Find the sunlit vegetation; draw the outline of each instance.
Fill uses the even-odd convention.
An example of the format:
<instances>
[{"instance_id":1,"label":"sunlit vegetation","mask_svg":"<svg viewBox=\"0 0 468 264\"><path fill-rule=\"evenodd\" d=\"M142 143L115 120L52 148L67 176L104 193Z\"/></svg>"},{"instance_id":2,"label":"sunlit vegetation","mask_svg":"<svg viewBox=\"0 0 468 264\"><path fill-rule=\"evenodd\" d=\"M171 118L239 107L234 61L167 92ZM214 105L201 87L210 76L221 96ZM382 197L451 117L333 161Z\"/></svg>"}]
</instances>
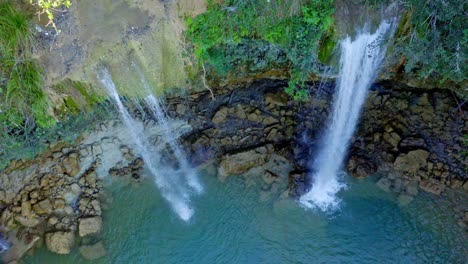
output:
<instances>
[{"instance_id":1,"label":"sunlit vegetation","mask_svg":"<svg viewBox=\"0 0 468 264\"><path fill-rule=\"evenodd\" d=\"M195 46L195 54L201 64L209 64L219 73L227 73L233 66L219 58L219 48L230 45L240 45L244 43L260 42L264 45L273 45L281 50L286 56L289 66L291 79L290 84L286 91L297 100L307 97L307 91L299 88L303 82L309 79L311 73L318 72L321 65L319 58L320 43L325 42L329 45L328 50L334 45L334 16L333 0L314 1L299 0L289 1L275 0L267 1L245 0L228 0L224 1L209 1L207 12L187 21L188 27L188 37ZM323 52L321 59L325 58L327 54Z\"/></svg>"}]
</instances>

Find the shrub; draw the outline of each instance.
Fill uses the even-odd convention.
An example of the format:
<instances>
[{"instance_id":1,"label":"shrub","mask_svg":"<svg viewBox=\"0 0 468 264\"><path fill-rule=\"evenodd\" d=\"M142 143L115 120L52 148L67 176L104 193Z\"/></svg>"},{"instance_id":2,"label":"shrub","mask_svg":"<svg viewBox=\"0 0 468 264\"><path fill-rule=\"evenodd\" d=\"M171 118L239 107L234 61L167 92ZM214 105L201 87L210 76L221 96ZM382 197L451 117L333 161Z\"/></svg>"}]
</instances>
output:
<instances>
[{"instance_id":1,"label":"shrub","mask_svg":"<svg viewBox=\"0 0 468 264\"><path fill-rule=\"evenodd\" d=\"M226 0L224 1L208 1L208 11L193 19L189 18L187 22L187 35L195 47L194 53L201 64L205 63L219 65L227 65L219 61L219 47L242 43L246 41L256 41L265 42L277 46L286 54L289 64L291 79L289 87L286 91L296 99L307 97L307 92L297 89L308 79L310 74L318 72L321 64L318 58L320 43L326 39L334 39L333 0L294 0L290 1L276 0L267 1L247 0ZM226 72L223 68L222 73Z\"/></svg>"}]
</instances>

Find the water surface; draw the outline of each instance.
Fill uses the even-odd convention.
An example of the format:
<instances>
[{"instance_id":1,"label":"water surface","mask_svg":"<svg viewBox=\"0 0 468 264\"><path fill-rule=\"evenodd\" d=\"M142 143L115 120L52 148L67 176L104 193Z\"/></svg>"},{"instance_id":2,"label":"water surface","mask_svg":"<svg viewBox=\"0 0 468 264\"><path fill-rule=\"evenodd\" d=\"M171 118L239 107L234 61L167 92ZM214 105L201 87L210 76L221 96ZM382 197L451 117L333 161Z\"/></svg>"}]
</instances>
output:
<instances>
[{"instance_id":1,"label":"water surface","mask_svg":"<svg viewBox=\"0 0 468 264\"><path fill-rule=\"evenodd\" d=\"M158 192L151 180L145 180L141 183L123 184L121 180L115 181L110 185L114 198L112 209L104 213L105 224L103 232L103 240L107 249L107 256L94 262L82 260L77 250L66 256L59 256L42 249L26 259L26 263L466 263L466 249L468 245L464 237L463 229L458 226L448 207L452 206L446 201L426 193L419 194L408 207L399 205L395 195L380 190L375 184L375 178L360 180L346 178L349 189L338 194L343 201L339 211L329 214L300 207L298 203L288 198L281 198L279 192L266 197L261 190L261 184L249 184L241 177L230 177L223 183L213 176L204 175L202 179L206 192L192 200L196 212L189 222L185 222L172 212L167 203Z\"/></svg>"}]
</instances>

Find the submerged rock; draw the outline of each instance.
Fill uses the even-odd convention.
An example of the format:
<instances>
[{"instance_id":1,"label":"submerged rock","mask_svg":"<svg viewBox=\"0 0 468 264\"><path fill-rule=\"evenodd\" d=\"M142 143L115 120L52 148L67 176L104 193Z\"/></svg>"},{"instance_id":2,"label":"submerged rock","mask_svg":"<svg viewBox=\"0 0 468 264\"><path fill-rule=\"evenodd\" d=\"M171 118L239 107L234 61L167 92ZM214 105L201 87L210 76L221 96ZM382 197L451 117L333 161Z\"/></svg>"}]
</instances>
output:
<instances>
[{"instance_id":1,"label":"submerged rock","mask_svg":"<svg viewBox=\"0 0 468 264\"><path fill-rule=\"evenodd\" d=\"M99 242L93 245L85 245L80 247L79 249L80 253L85 259L90 260L95 260L105 256L106 255L106 251L104 246L102 242Z\"/></svg>"},{"instance_id":2,"label":"submerged rock","mask_svg":"<svg viewBox=\"0 0 468 264\"><path fill-rule=\"evenodd\" d=\"M94 217L82 218L79 221L79 236L82 237L89 235L92 235L97 234L101 231L102 223L102 218L98 216Z\"/></svg>"}]
</instances>

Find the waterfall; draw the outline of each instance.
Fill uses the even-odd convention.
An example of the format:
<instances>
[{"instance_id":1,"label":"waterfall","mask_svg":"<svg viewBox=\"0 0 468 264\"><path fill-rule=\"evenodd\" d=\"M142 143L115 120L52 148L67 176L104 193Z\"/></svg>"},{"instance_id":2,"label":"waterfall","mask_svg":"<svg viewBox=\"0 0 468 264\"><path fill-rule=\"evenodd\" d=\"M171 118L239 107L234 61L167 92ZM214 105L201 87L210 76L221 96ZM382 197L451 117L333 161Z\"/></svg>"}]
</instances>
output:
<instances>
[{"instance_id":1,"label":"waterfall","mask_svg":"<svg viewBox=\"0 0 468 264\"><path fill-rule=\"evenodd\" d=\"M334 101L333 108L322 143L317 155L311 164L311 173L307 176L312 178L312 188L300 198L300 202L305 206L310 208L317 207L324 211L336 208L341 201L335 195L346 186L341 180L343 162L347 153L348 146L352 137L358 121L361 109L365 101L368 89L376 77L380 65L386 51L386 45L382 41L385 35L390 31L392 23L384 20L374 33L364 30L356 36L354 40L348 36L340 42L341 51L340 64L340 73L337 85L337 90Z\"/></svg>"},{"instance_id":2,"label":"waterfall","mask_svg":"<svg viewBox=\"0 0 468 264\"><path fill-rule=\"evenodd\" d=\"M156 185L160 190L163 197L167 200L174 211L178 214L180 218L186 221L190 219L194 212L194 211L189 204L190 200L190 190L185 186L185 182L173 168L162 164L160 155L158 152L151 149L148 139L144 132L143 124L133 119L128 111L124 106L117 91L117 90L107 69L105 69L99 77L100 80L105 87L117 106L123 121L131 134L134 145L144 161L146 166L153 177Z\"/></svg>"},{"instance_id":3,"label":"waterfall","mask_svg":"<svg viewBox=\"0 0 468 264\"><path fill-rule=\"evenodd\" d=\"M136 63L132 62L133 67L139 76L144 88L148 95L145 99L146 102L152 112L153 115L163 129L163 137L166 143L167 142L175 157L178 163L180 168L180 172L185 178L189 186L194 189L197 193L201 193L204 189L198 179L198 176L195 169L190 166L184 153L180 147L177 139L171 129L168 123L167 118L162 106L163 104L160 99L156 97L153 93L150 85L145 77L143 73Z\"/></svg>"},{"instance_id":4,"label":"waterfall","mask_svg":"<svg viewBox=\"0 0 468 264\"><path fill-rule=\"evenodd\" d=\"M0 233L0 254L1 254L9 250L11 246L11 243L9 242L4 238L2 233Z\"/></svg>"}]
</instances>

